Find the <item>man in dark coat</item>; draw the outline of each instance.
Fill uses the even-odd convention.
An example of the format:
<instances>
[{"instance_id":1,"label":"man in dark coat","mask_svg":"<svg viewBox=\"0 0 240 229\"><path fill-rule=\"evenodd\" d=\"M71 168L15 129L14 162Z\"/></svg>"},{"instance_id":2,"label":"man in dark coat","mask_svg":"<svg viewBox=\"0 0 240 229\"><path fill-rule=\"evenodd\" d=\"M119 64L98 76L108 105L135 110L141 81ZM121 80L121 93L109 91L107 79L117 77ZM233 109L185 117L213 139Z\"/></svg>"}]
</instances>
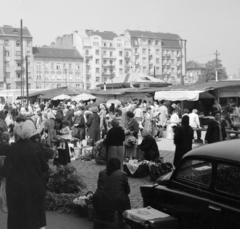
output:
<instances>
[{"instance_id":1,"label":"man in dark coat","mask_svg":"<svg viewBox=\"0 0 240 229\"><path fill-rule=\"evenodd\" d=\"M174 164L175 168L180 161L183 156L192 149L192 142L194 137L194 133L192 128L189 124L189 117L188 115L184 115L182 119L182 126L178 127L175 128L174 143L176 146L173 164Z\"/></svg>"},{"instance_id":2,"label":"man in dark coat","mask_svg":"<svg viewBox=\"0 0 240 229\"><path fill-rule=\"evenodd\" d=\"M14 128L20 128L14 132L20 134L16 137L20 140L10 146L5 161L3 168L0 172L0 175L7 178L6 190L8 209L8 229L18 229L22 228L27 229L38 229L46 226L45 203L45 191L43 173L48 171L48 164L46 163L42 149L35 143L32 142L28 139L31 135L29 129L29 122L27 121L20 124L20 125Z\"/></svg>"},{"instance_id":3,"label":"man in dark coat","mask_svg":"<svg viewBox=\"0 0 240 229\"><path fill-rule=\"evenodd\" d=\"M221 113L220 111L216 111L214 114L215 118L209 121L208 126L208 127L205 138L205 143L213 143L225 140L226 138L226 134L225 125L223 121L222 123L221 117Z\"/></svg>"},{"instance_id":4,"label":"man in dark coat","mask_svg":"<svg viewBox=\"0 0 240 229\"><path fill-rule=\"evenodd\" d=\"M159 153L158 147L156 141L145 128L144 130L143 128L142 133L143 139L141 144L139 145L139 149L144 152L144 158L149 161L153 161L158 158L159 158L160 154Z\"/></svg>"},{"instance_id":5,"label":"man in dark coat","mask_svg":"<svg viewBox=\"0 0 240 229\"><path fill-rule=\"evenodd\" d=\"M90 114L86 124L88 127L88 135L93 142L92 142L93 144L99 140L100 140L100 118L97 112L98 112L98 108L97 107L93 107L91 108L92 114Z\"/></svg>"}]
</instances>

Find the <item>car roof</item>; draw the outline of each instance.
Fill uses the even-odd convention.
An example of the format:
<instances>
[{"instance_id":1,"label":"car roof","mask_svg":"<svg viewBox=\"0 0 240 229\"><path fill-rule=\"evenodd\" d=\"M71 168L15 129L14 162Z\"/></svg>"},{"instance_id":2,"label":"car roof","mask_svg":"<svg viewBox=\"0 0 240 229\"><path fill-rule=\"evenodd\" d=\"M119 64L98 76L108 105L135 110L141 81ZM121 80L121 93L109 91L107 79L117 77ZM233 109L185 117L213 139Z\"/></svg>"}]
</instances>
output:
<instances>
[{"instance_id":1,"label":"car roof","mask_svg":"<svg viewBox=\"0 0 240 229\"><path fill-rule=\"evenodd\" d=\"M184 157L193 156L200 156L211 157L220 159L229 160L233 161L240 162L240 139L236 139L238 140L232 140L224 141L216 143L209 144L202 146L199 147L187 153Z\"/></svg>"}]
</instances>

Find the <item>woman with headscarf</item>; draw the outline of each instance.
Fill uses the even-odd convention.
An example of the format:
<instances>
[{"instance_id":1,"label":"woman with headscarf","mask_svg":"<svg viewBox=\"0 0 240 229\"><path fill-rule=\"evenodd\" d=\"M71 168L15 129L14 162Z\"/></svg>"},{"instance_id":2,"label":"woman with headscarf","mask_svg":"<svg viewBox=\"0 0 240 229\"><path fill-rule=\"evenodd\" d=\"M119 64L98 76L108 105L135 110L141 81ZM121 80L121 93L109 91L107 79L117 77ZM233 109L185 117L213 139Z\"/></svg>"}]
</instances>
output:
<instances>
[{"instance_id":1,"label":"woman with headscarf","mask_svg":"<svg viewBox=\"0 0 240 229\"><path fill-rule=\"evenodd\" d=\"M6 131L8 131L8 127L5 121L6 117L7 117L8 111L4 109L0 111L0 144L2 141L2 133Z\"/></svg>"},{"instance_id":2,"label":"woman with headscarf","mask_svg":"<svg viewBox=\"0 0 240 229\"><path fill-rule=\"evenodd\" d=\"M93 205L96 212L96 218L101 220L105 220L105 221L109 220L109 215L113 215L117 210L120 218L125 210L131 209L130 201L128 196L130 192L130 187L129 187L127 174L120 169L121 163L118 158L111 158L108 162L105 170L101 171L99 174L98 182L98 186L96 191L93 196ZM104 225L97 225L96 223L94 228L98 229L102 229Z\"/></svg>"},{"instance_id":3,"label":"woman with headscarf","mask_svg":"<svg viewBox=\"0 0 240 229\"><path fill-rule=\"evenodd\" d=\"M34 229L45 228L46 224L45 205L45 191L43 173L48 172L48 164L46 163L42 149L35 143L32 142L28 139L33 135L36 130L33 123L28 120L15 125L14 131L15 139L17 139L16 143L11 144L8 150L4 165L0 175L7 178L6 187L6 192L8 208L8 229L17 229L21 228L28 229Z\"/></svg>"},{"instance_id":4,"label":"woman with headscarf","mask_svg":"<svg viewBox=\"0 0 240 229\"><path fill-rule=\"evenodd\" d=\"M91 140L92 140L92 144L94 145L94 143L98 141L100 138L100 118L98 114L98 109L97 107L93 107L91 108L92 114L90 114L86 124L87 124L88 128L88 135Z\"/></svg>"},{"instance_id":5,"label":"woman with headscarf","mask_svg":"<svg viewBox=\"0 0 240 229\"><path fill-rule=\"evenodd\" d=\"M225 124L221 119L221 113L220 111L216 111L214 114L214 119L213 119L208 122L208 126L207 131L205 137L205 143L213 143L225 140L226 139L226 135Z\"/></svg>"},{"instance_id":6,"label":"woman with headscarf","mask_svg":"<svg viewBox=\"0 0 240 229\"><path fill-rule=\"evenodd\" d=\"M105 143L107 145L108 159L109 160L112 158L118 158L120 161L121 165L121 169L123 169L123 143L125 139L125 133L122 127L119 126L119 122L115 117L111 122L112 128L108 131Z\"/></svg>"},{"instance_id":7,"label":"woman with headscarf","mask_svg":"<svg viewBox=\"0 0 240 229\"><path fill-rule=\"evenodd\" d=\"M177 166L183 156L192 149L192 142L194 138L194 133L192 128L189 124L189 116L185 115L182 119L181 126L175 128L174 143L176 146L174 158L173 163L175 167Z\"/></svg>"},{"instance_id":8,"label":"woman with headscarf","mask_svg":"<svg viewBox=\"0 0 240 229\"><path fill-rule=\"evenodd\" d=\"M55 147L58 153L57 157L55 157L54 161L54 165L58 166L59 164L64 166L71 162L70 157L69 146L68 148L67 140L64 139L59 136L61 135L60 131L62 128L62 122L64 122L60 119L55 119L55 123L54 128L51 132L52 140L51 139L52 143L57 147ZM60 145L61 142L63 146L64 147L59 147Z\"/></svg>"},{"instance_id":9,"label":"woman with headscarf","mask_svg":"<svg viewBox=\"0 0 240 229\"><path fill-rule=\"evenodd\" d=\"M83 107L80 107L79 110L74 113L74 115L73 126L78 129L77 130L78 133L76 137L80 139L81 142L84 138L85 140L85 120L83 115L84 109Z\"/></svg>"}]
</instances>

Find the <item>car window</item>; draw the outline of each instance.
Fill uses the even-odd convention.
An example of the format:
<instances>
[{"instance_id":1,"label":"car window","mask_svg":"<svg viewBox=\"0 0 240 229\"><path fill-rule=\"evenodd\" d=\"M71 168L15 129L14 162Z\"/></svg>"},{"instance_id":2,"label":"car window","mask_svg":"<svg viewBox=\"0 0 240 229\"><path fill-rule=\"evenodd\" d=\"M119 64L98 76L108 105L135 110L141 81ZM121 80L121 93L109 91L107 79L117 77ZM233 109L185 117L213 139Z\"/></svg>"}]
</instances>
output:
<instances>
[{"instance_id":1,"label":"car window","mask_svg":"<svg viewBox=\"0 0 240 229\"><path fill-rule=\"evenodd\" d=\"M215 189L219 191L234 195L240 197L240 167L224 164L219 164L217 168L217 175L215 185Z\"/></svg>"},{"instance_id":2,"label":"car window","mask_svg":"<svg viewBox=\"0 0 240 229\"><path fill-rule=\"evenodd\" d=\"M190 159L183 164L179 170L177 176L178 179L181 179L189 182L198 184L205 185L209 186L211 182L212 174L212 165L210 162L202 160L196 160Z\"/></svg>"}]
</instances>

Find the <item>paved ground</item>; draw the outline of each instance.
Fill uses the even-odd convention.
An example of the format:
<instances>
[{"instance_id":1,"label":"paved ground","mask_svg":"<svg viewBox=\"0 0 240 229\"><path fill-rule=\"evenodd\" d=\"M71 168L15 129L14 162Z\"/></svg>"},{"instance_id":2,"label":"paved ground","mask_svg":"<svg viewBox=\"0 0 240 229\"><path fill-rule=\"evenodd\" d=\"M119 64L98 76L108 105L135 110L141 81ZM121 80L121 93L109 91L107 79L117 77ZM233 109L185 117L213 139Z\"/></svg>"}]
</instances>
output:
<instances>
[{"instance_id":1,"label":"paved ground","mask_svg":"<svg viewBox=\"0 0 240 229\"><path fill-rule=\"evenodd\" d=\"M85 218L81 218L75 215L69 215L61 214L54 212L47 212L47 225L48 223L47 229L61 229L65 228L74 229L80 229L78 228L88 229L92 228L92 223ZM86 162L78 160L71 162L83 176L87 186L86 191L90 190L95 192L97 185L98 173L106 167L104 166L98 165L93 161ZM142 200L139 187L144 184L148 184L151 183L149 177L142 178L129 178L129 182L131 189L130 197L132 208L137 208L142 206ZM164 157L164 162L172 162L174 154L175 148L172 140L162 139L157 141L159 148L161 157ZM7 229L6 223L8 217L0 211L0 229ZM198 147L199 145L194 144L193 147Z\"/></svg>"}]
</instances>

